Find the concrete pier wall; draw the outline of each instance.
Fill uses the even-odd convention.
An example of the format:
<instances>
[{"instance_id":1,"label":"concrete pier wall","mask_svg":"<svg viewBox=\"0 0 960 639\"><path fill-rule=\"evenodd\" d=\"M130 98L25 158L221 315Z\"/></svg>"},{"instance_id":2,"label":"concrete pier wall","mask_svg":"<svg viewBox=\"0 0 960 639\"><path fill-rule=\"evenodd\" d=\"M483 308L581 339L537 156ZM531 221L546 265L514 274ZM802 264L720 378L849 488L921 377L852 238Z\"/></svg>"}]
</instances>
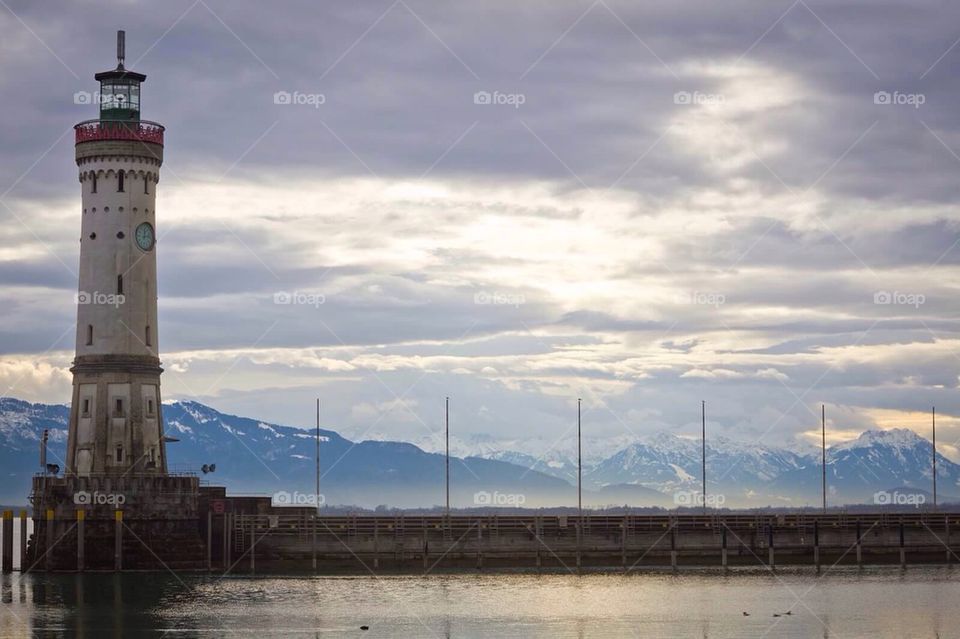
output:
<instances>
[{"instance_id":1,"label":"concrete pier wall","mask_svg":"<svg viewBox=\"0 0 960 639\"><path fill-rule=\"evenodd\" d=\"M944 563L955 560L951 533L960 523L960 514L925 514L921 515L801 516L763 516L583 517L583 534L577 538L578 519L553 516L499 517L323 517L315 521L310 515L234 515L227 525L232 534L230 568L239 572L312 569L314 553L320 570L366 571L371 570L428 571L449 569L534 568L576 569L579 555L580 566L628 569L662 566L724 566L742 566L801 565Z\"/></svg>"}]
</instances>

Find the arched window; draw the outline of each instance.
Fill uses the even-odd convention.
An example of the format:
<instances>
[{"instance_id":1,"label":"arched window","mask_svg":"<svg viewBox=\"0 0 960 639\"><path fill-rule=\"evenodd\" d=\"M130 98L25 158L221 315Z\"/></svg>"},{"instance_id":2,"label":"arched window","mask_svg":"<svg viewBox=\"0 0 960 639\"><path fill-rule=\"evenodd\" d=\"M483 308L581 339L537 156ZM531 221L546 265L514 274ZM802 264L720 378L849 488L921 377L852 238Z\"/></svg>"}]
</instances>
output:
<instances>
[{"instance_id":1,"label":"arched window","mask_svg":"<svg viewBox=\"0 0 960 639\"><path fill-rule=\"evenodd\" d=\"M91 192L93 193L97 193L97 177L96 172L92 173L92 177Z\"/></svg>"},{"instance_id":2,"label":"arched window","mask_svg":"<svg viewBox=\"0 0 960 639\"><path fill-rule=\"evenodd\" d=\"M123 275L121 274L117 276L117 295L123 295L124 291L123 290Z\"/></svg>"},{"instance_id":3,"label":"arched window","mask_svg":"<svg viewBox=\"0 0 960 639\"><path fill-rule=\"evenodd\" d=\"M152 346L152 341L151 328L149 325L145 327L145 346Z\"/></svg>"},{"instance_id":4,"label":"arched window","mask_svg":"<svg viewBox=\"0 0 960 639\"><path fill-rule=\"evenodd\" d=\"M125 176L123 171L119 171L118 174L118 192L123 192L124 190L124 178Z\"/></svg>"},{"instance_id":5,"label":"arched window","mask_svg":"<svg viewBox=\"0 0 960 639\"><path fill-rule=\"evenodd\" d=\"M87 332L86 345L93 345L93 324L87 326Z\"/></svg>"},{"instance_id":6,"label":"arched window","mask_svg":"<svg viewBox=\"0 0 960 639\"><path fill-rule=\"evenodd\" d=\"M148 186L149 184L149 177L146 173L144 176L144 194L149 194Z\"/></svg>"}]
</instances>

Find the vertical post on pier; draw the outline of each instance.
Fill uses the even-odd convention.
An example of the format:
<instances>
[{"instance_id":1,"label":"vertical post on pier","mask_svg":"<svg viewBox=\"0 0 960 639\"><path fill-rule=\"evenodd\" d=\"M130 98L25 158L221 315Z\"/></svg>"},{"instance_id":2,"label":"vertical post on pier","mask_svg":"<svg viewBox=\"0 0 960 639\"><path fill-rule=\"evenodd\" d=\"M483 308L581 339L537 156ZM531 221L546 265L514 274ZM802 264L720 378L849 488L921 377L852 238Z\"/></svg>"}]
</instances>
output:
<instances>
[{"instance_id":1,"label":"vertical post on pier","mask_svg":"<svg viewBox=\"0 0 960 639\"><path fill-rule=\"evenodd\" d=\"M2 558L0 558L0 569L4 573L9 573L13 571L13 510L5 510L2 514Z\"/></svg>"},{"instance_id":2,"label":"vertical post on pier","mask_svg":"<svg viewBox=\"0 0 960 639\"><path fill-rule=\"evenodd\" d=\"M535 538L536 546L536 566L539 572L542 566L541 546L542 534L542 521L539 515L535 517L534 527L536 539Z\"/></svg>"},{"instance_id":3,"label":"vertical post on pier","mask_svg":"<svg viewBox=\"0 0 960 639\"><path fill-rule=\"evenodd\" d=\"M78 572L83 572L84 568L84 537L85 511L80 509L76 510L77 528L77 568Z\"/></svg>"},{"instance_id":4,"label":"vertical post on pier","mask_svg":"<svg viewBox=\"0 0 960 639\"><path fill-rule=\"evenodd\" d=\"M28 568L27 549L27 522L28 512L25 510L20 510L20 572L26 572Z\"/></svg>"},{"instance_id":5,"label":"vertical post on pier","mask_svg":"<svg viewBox=\"0 0 960 639\"><path fill-rule=\"evenodd\" d=\"M212 511L208 509L207 516L207 529L206 552L206 563L208 572L212 570L212 528L213 522Z\"/></svg>"},{"instance_id":6,"label":"vertical post on pier","mask_svg":"<svg viewBox=\"0 0 960 639\"><path fill-rule=\"evenodd\" d=\"M671 546L671 567L674 571L677 569L677 554L676 541L676 527L674 526L671 530L670 540Z\"/></svg>"},{"instance_id":7,"label":"vertical post on pier","mask_svg":"<svg viewBox=\"0 0 960 639\"><path fill-rule=\"evenodd\" d=\"M819 525L819 521L815 519L814 524L814 563L818 572L820 569L820 548Z\"/></svg>"},{"instance_id":8,"label":"vertical post on pier","mask_svg":"<svg viewBox=\"0 0 960 639\"><path fill-rule=\"evenodd\" d=\"M775 537L774 526L772 522L768 526L768 553L769 557L768 562L771 569L775 568L775 550L774 541Z\"/></svg>"},{"instance_id":9,"label":"vertical post on pier","mask_svg":"<svg viewBox=\"0 0 960 639\"><path fill-rule=\"evenodd\" d=\"M862 542L861 523L859 518L856 523L856 559L858 567L862 566Z\"/></svg>"},{"instance_id":10,"label":"vertical post on pier","mask_svg":"<svg viewBox=\"0 0 960 639\"><path fill-rule=\"evenodd\" d=\"M901 517L899 524L899 542L900 562L901 568L906 568L905 538L904 523Z\"/></svg>"},{"instance_id":11,"label":"vertical post on pier","mask_svg":"<svg viewBox=\"0 0 960 639\"><path fill-rule=\"evenodd\" d=\"M48 508L45 513L46 518L45 531L46 540L44 558L45 563L44 566L45 571L50 571L52 562L53 535L54 521L54 510Z\"/></svg>"},{"instance_id":12,"label":"vertical post on pier","mask_svg":"<svg viewBox=\"0 0 960 639\"><path fill-rule=\"evenodd\" d=\"M255 547L256 541L255 537L256 533L256 514L250 516L250 568L251 574L255 574Z\"/></svg>"},{"instance_id":13,"label":"vertical post on pier","mask_svg":"<svg viewBox=\"0 0 960 639\"><path fill-rule=\"evenodd\" d=\"M728 564L727 537L727 528L725 523L723 523L721 539L721 560L723 568L727 568Z\"/></svg>"},{"instance_id":14,"label":"vertical post on pier","mask_svg":"<svg viewBox=\"0 0 960 639\"><path fill-rule=\"evenodd\" d=\"M582 556L581 558L582 519L576 523L576 566L578 574L579 574L581 567Z\"/></svg>"},{"instance_id":15,"label":"vertical post on pier","mask_svg":"<svg viewBox=\"0 0 960 639\"><path fill-rule=\"evenodd\" d=\"M478 519L476 524L477 528L477 569L481 571L483 567L482 536L482 525L481 520Z\"/></svg>"},{"instance_id":16,"label":"vertical post on pier","mask_svg":"<svg viewBox=\"0 0 960 639\"><path fill-rule=\"evenodd\" d=\"M377 518L373 518L373 552L374 550L373 566L375 570L379 568L379 542L378 533L379 527Z\"/></svg>"},{"instance_id":17,"label":"vertical post on pier","mask_svg":"<svg viewBox=\"0 0 960 639\"><path fill-rule=\"evenodd\" d=\"M222 519L222 533L220 542L222 547L221 557L222 559L222 567L225 572L228 566L227 559L227 513L224 511Z\"/></svg>"},{"instance_id":18,"label":"vertical post on pier","mask_svg":"<svg viewBox=\"0 0 960 639\"><path fill-rule=\"evenodd\" d=\"M318 568L317 549L317 527L318 523L317 518L317 513L310 514L309 520L311 528L311 547L312 567L314 572L316 573Z\"/></svg>"},{"instance_id":19,"label":"vertical post on pier","mask_svg":"<svg viewBox=\"0 0 960 639\"><path fill-rule=\"evenodd\" d=\"M123 516L123 510L115 510L115 517L114 544L114 571L122 571L122 538Z\"/></svg>"},{"instance_id":20,"label":"vertical post on pier","mask_svg":"<svg viewBox=\"0 0 960 639\"><path fill-rule=\"evenodd\" d=\"M627 565L626 562L626 552L628 528L628 520L627 515L624 515L621 526L622 526L621 535L621 565L625 572Z\"/></svg>"},{"instance_id":21,"label":"vertical post on pier","mask_svg":"<svg viewBox=\"0 0 960 639\"><path fill-rule=\"evenodd\" d=\"M428 555L429 551L428 544L428 530L426 522L424 520L423 525L423 535L422 550L423 566L425 572L428 567Z\"/></svg>"},{"instance_id":22,"label":"vertical post on pier","mask_svg":"<svg viewBox=\"0 0 960 639\"><path fill-rule=\"evenodd\" d=\"M235 515L231 512L225 512L225 538L226 548L224 569L227 570L232 566L233 538L233 531Z\"/></svg>"},{"instance_id":23,"label":"vertical post on pier","mask_svg":"<svg viewBox=\"0 0 960 639\"><path fill-rule=\"evenodd\" d=\"M950 549L950 522L949 515L945 515L945 535L946 557L946 562L949 564L951 560L952 553Z\"/></svg>"}]
</instances>

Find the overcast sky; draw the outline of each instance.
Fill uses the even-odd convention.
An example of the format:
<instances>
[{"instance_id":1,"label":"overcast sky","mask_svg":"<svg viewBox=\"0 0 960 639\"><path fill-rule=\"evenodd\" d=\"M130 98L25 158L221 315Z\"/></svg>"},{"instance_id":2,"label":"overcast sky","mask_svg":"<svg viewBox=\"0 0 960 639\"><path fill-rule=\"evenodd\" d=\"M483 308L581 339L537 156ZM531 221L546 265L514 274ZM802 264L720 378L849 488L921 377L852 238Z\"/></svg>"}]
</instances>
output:
<instances>
[{"instance_id":1,"label":"overcast sky","mask_svg":"<svg viewBox=\"0 0 960 639\"><path fill-rule=\"evenodd\" d=\"M872 427L908 426L928 437L930 406L937 405L945 445L960 439L958 299L960 162L960 6L941 2L621 2L271 2L204 0L104 3L0 1L0 195L0 382L6 395L47 402L69 402L80 207L71 126L97 113L74 94L97 90L92 74L114 67L115 30L127 29L127 66L145 74L142 115L168 127L157 205L161 351L165 399L195 399L229 412L302 427L312 424L314 396L324 399L324 424L351 438L405 439L426 444L442 426L444 396L449 395L455 436L540 452L574 445L576 397L583 397L587 456L657 431L698 434L700 401L707 400L710 433L778 445L809 445L824 402L833 441Z\"/></svg>"}]
</instances>

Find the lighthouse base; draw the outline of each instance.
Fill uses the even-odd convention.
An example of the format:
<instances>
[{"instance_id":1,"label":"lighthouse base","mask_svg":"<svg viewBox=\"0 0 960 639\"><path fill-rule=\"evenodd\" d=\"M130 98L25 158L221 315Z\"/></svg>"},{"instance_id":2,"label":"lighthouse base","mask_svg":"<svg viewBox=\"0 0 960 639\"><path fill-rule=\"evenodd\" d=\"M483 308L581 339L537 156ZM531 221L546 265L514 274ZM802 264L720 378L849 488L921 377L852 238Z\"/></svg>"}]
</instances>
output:
<instances>
[{"instance_id":1,"label":"lighthouse base","mask_svg":"<svg viewBox=\"0 0 960 639\"><path fill-rule=\"evenodd\" d=\"M84 477L38 476L34 478L32 496L34 531L28 547L28 570L78 571L83 570L181 570L206 568L206 548L203 541L204 531L199 515L200 491L198 478L194 476L132 476L105 475Z\"/></svg>"}]
</instances>

